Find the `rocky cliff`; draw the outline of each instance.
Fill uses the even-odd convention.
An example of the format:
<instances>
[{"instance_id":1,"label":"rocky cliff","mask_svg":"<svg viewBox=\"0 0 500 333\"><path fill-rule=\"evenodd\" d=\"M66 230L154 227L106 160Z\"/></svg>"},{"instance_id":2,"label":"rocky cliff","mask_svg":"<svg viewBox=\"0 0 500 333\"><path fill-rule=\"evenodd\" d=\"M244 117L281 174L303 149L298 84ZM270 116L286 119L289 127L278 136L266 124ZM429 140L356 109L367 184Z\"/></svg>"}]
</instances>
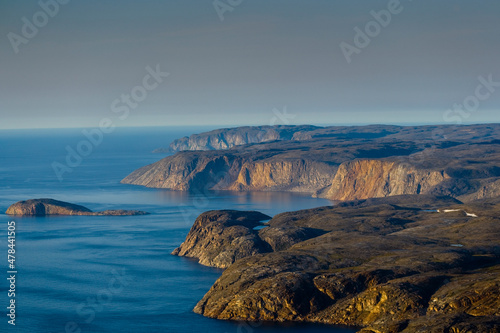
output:
<instances>
[{"instance_id":1,"label":"rocky cliff","mask_svg":"<svg viewBox=\"0 0 500 333\"><path fill-rule=\"evenodd\" d=\"M408 194L427 194L433 190L437 185L450 178L444 171L438 171L422 169L418 169L408 164L398 163L393 161L377 160L358 160L342 163L334 177L330 188L324 196L333 200L352 200Z\"/></svg>"},{"instance_id":2,"label":"rocky cliff","mask_svg":"<svg viewBox=\"0 0 500 333\"><path fill-rule=\"evenodd\" d=\"M126 183L150 187L189 191L196 190L202 190L207 187L212 188L229 177L230 175L238 170L242 160L236 156L229 154L220 154L208 152L202 155L192 152L182 152L175 155L170 156L155 163L137 170L132 173L122 180L122 183ZM224 187L224 184L220 184L219 187Z\"/></svg>"},{"instance_id":3,"label":"rocky cliff","mask_svg":"<svg viewBox=\"0 0 500 333\"><path fill-rule=\"evenodd\" d=\"M201 155L197 152L181 152L153 164L137 170L121 181L125 183L150 187L192 191L219 190L253 190L292 191L313 193L330 185L335 171L336 167L326 163L301 159L273 160L252 160L252 157L245 154L238 154L215 152L208 152Z\"/></svg>"},{"instance_id":4,"label":"rocky cliff","mask_svg":"<svg viewBox=\"0 0 500 333\"><path fill-rule=\"evenodd\" d=\"M420 126L369 125L363 126L333 126L323 127L307 125L248 126L231 128L224 128L192 135L175 140L170 144L169 148L159 148L154 152L175 152L189 150L213 150L226 149L236 146L250 144L263 143L271 141L304 141L327 138L334 141L343 140L367 139L374 140L383 139L426 142L432 144L445 140L452 142L456 140L472 140L482 137L500 144L500 138L498 134L498 124L485 124L481 125L459 126L454 125Z\"/></svg>"},{"instance_id":5,"label":"rocky cliff","mask_svg":"<svg viewBox=\"0 0 500 333\"><path fill-rule=\"evenodd\" d=\"M350 200L373 197L383 197L405 194L428 194L453 196L465 201L498 196L500 192L500 124L463 126L423 126L409 127L387 126L335 127L306 129L299 127L293 130L287 128L289 140L284 140L247 145L240 145L224 150L196 151L183 151L137 170L126 177L122 182L150 187L189 191L224 190L251 191L296 191L336 200ZM261 130L257 128L239 128L238 134Z\"/></svg>"},{"instance_id":6,"label":"rocky cliff","mask_svg":"<svg viewBox=\"0 0 500 333\"><path fill-rule=\"evenodd\" d=\"M254 228L264 225L260 222L272 218L259 212L247 212L227 210L221 211L210 211L203 214L198 217L192 227L185 241L171 253L174 255L190 257L199 259L199 264L221 268L225 268L239 259L260 253L271 252L271 247L258 237L258 232Z\"/></svg>"},{"instance_id":7,"label":"rocky cliff","mask_svg":"<svg viewBox=\"0 0 500 333\"><path fill-rule=\"evenodd\" d=\"M327 186L331 183L332 176L335 172L335 168L325 163L301 159L291 160L287 160L277 161L273 160L267 161L255 161L243 163L239 170L235 180L231 182L227 189L234 190L266 190L270 189L275 190L295 191L312 193Z\"/></svg>"},{"instance_id":8,"label":"rocky cliff","mask_svg":"<svg viewBox=\"0 0 500 333\"><path fill-rule=\"evenodd\" d=\"M478 202L466 207L450 197L416 196L402 196L347 202L336 206L279 214L269 221L258 233L252 232L252 244L263 244L264 251L246 251L248 256L233 261L193 310L211 318L234 320L277 321L302 321L359 326L365 332L499 332L500 328L500 251L496 241L500 235L500 201ZM199 227L191 229L189 246L183 250L195 249L203 251L197 244L220 244L209 248L210 253L216 246L218 254L234 250L234 243L221 241L226 238L218 233L195 232ZM210 212L198 218L214 224L220 216L226 221L225 212ZM445 207L473 212L479 217L468 216L459 212L440 213Z\"/></svg>"},{"instance_id":9,"label":"rocky cliff","mask_svg":"<svg viewBox=\"0 0 500 333\"><path fill-rule=\"evenodd\" d=\"M198 134L194 134L189 137L184 137L173 141L168 148L160 148L154 151L158 153L183 151L188 150L214 150L227 149L235 146L255 143L259 143L278 140L291 140L296 133L301 132L310 132L320 127L306 125L300 126L295 126L277 125L275 126L261 126L228 128L215 130Z\"/></svg>"},{"instance_id":10,"label":"rocky cliff","mask_svg":"<svg viewBox=\"0 0 500 333\"><path fill-rule=\"evenodd\" d=\"M65 202L52 199L30 199L32 200L21 201L14 204L9 207L6 212L7 215L26 216L36 216L59 215L76 215L97 216L101 216L105 215L112 216L139 215L149 214L143 211L129 210L108 210L100 212L93 212L89 209L85 207Z\"/></svg>"}]
</instances>

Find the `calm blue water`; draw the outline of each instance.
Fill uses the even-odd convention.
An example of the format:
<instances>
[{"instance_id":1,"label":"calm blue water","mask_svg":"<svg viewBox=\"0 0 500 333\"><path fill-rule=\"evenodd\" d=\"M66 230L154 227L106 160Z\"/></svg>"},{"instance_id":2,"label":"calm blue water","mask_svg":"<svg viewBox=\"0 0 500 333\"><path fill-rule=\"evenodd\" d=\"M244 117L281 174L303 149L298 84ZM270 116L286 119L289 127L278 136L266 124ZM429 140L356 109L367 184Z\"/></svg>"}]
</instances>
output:
<instances>
[{"instance_id":1,"label":"calm blue water","mask_svg":"<svg viewBox=\"0 0 500 333\"><path fill-rule=\"evenodd\" d=\"M95 332L288 332L354 332L345 329L314 325L301 325L253 324L212 320L192 313L192 309L221 274L221 270L202 266L189 259L172 256L168 254L183 241L197 215L209 209L257 210L272 215L280 212L329 205L328 201L290 193L245 193L215 192L207 196L153 189L120 184L120 180L137 168L158 160L163 156L150 153L155 148L167 145L172 139L205 129L181 128L151 128L147 129L118 129L104 136L102 143L59 181L50 165L55 161L64 163L67 146L75 148L84 137L80 130L0 131L0 213L13 203L23 199L46 197L82 204L93 210L116 209L138 209L148 211L152 215L132 217L77 217L11 218L1 213L0 249L5 253L0 273L1 289L0 305L3 309L0 325L0 332ZM18 273L16 277L16 327L8 325L5 308L8 304L7 289L7 223L10 219L16 221L16 261Z\"/></svg>"}]
</instances>

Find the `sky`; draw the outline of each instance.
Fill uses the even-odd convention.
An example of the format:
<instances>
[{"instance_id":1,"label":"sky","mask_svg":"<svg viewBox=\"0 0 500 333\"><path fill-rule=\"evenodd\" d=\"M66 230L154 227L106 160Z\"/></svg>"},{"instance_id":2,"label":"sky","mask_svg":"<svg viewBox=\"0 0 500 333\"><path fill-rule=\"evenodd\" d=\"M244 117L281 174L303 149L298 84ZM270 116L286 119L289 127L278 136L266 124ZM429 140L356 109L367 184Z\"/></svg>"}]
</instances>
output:
<instances>
[{"instance_id":1,"label":"sky","mask_svg":"<svg viewBox=\"0 0 500 333\"><path fill-rule=\"evenodd\" d=\"M111 122L116 126L253 125L297 124L440 123L446 124L500 122L500 1L496 0L400 0L379 1L315 0L54 0L29 1L0 0L0 129L31 128L96 127Z\"/></svg>"}]
</instances>

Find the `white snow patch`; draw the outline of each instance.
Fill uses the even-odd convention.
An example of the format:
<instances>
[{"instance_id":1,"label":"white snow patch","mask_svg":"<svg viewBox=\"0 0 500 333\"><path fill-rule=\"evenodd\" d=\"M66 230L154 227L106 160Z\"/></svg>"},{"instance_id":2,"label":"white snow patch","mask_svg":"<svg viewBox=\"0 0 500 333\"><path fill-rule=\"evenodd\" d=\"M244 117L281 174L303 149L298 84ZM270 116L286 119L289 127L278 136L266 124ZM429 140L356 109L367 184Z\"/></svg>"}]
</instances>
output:
<instances>
[{"instance_id":1,"label":"white snow patch","mask_svg":"<svg viewBox=\"0 0 500 333\"><path fill-rule=\"evenodd\" d=\"M438 208L437 212L442 212L446 213L451 212L463 211L467 216L472 217L477 217L479 216L473 213L468 213L467 211L460 209L449 209L439 210Z\"/></svg>"}]
</instances>

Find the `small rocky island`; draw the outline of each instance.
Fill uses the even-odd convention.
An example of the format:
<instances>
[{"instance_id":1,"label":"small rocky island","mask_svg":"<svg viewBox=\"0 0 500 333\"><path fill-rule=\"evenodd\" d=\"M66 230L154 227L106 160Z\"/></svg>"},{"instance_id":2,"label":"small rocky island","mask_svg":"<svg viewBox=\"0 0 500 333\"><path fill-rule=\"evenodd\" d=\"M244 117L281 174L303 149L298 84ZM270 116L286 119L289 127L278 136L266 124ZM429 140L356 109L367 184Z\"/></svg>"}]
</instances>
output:
<instances>
[{"instance_id":1,"label":"small rocky island","mask_svg":"<svg viewBox=\"0 0 500 333\"><path fill-rule=\"evenodd\" d=\"M198 217L185 241L173 254L197 258L204 265L226 268L222 275L193 310L207 317L227 320L272 321L295 321L357 326L365 333L420 332L500 332L500 249L497 242L500 237L500 199L485 199L466 204L448 196L405 195L343 202L332 206L278 214L265 224L261 222L269 218L262 213L227 210L205 212Z\"/></svg>"},{"instance_id":2,"label":"small rocky island","mask_svg":"<svg viewBox=\"0 0 500 333\"><path fill-rule=\"evenodd\" d=\"M146 212L134 210L107 210L98 212L94 212L83 206L47 198L41 199L33 199L24 201L20 201L10 206L6 212L7 215L26 216L36 216L59 215L98 216L120 216L143 215L150 214Z\"/></svg>"}]
</instances>

